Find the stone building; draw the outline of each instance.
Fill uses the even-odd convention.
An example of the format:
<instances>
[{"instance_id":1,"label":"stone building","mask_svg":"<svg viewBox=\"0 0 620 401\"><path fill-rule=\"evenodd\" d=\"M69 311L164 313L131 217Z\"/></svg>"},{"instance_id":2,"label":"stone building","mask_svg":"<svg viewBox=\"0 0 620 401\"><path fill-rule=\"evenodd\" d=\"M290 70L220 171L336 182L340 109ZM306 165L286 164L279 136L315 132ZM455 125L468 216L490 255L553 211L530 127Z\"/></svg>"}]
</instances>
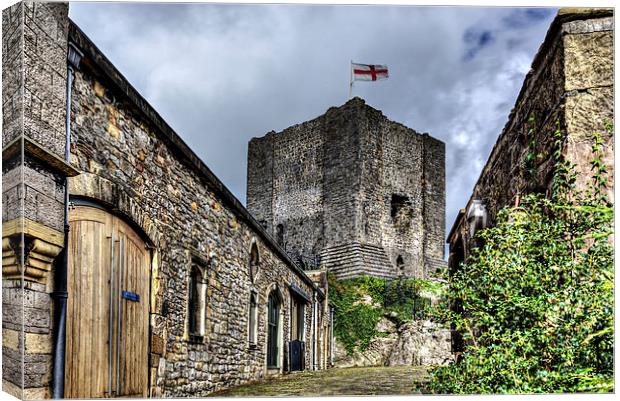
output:
<instances>
[{"instance_id":1,"label":"stone building","mask_svg":"<svg viewBox=\"0 0 620 401\"><path fill-rule=\"evenodd\" d=\"M327 368L329 359L331 325L324 272L313 273L313 280L304 272L73 22L68 19L68 3L21 2L3 11L3 217L3 323L3 390L20 398L143 396L200 396L224 388L292 370Z\"/></svg>"},{"instance_id":2,"label":"stone building","mask_svg":"<svg viewBox=\"0 0 620 401\"><path fill-rule=\"evenodd\" d=\"M515 105L481 173L468 202L460 212L447 238L450 247L449 270L455 272L477 244L474 236L476 231L493 225L498 211L503 207L517 204L521 196L535 191L550 195L554 168L552 153L554 133L559 125L563 137L562 152L565 158L575 164L579 174L578 185L584 185L590 176L592 134L597 131L603 135L604 163L608 166L609 199L613 202L614 173L613 138L605 129L606 122L613 122L614 65L613 52L613 11L604 9L561 9L552 23L527 75ZM457 332L453 334L453 351L458 352L463 347Z\"/></svg>"},{"instance_id":3,"label":"stone building","mask_svg":"<svg viewBox=\"0 0 620 401\"><path fill-rule=\"evenodd\" d=\"M381 277L425 277L443 264L445 212L445 150L443 142L387 119L381 112L367 105L359 98L353 98L342 106L331 108L324 114L310 121L290 127L279 133L271 132L261 138L253 138L249 143L248 164L247 208L286 250L292 257L308 267L323 266L341 278L365 274Z\"/></svg>"}]
</instances>

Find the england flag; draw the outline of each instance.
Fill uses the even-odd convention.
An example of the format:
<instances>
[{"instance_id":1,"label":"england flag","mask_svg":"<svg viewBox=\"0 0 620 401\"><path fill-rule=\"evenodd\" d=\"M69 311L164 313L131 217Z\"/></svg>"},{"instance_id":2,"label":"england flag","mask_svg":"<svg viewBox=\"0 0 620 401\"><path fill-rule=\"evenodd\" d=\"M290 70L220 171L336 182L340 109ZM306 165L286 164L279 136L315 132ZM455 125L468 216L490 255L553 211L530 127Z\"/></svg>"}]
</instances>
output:
<instances>
[{"instance_id":1,"label":"england flag","mask_svg":"<svg viewBox=\"0 0 620 401\"><path fill-rule=\"evenodd\" d=\"M385 65L369 65L363 64L351 63L352 73L352 81L375 81L389 78L388 77L388 67Z\"/></svg>"}]
</instances>

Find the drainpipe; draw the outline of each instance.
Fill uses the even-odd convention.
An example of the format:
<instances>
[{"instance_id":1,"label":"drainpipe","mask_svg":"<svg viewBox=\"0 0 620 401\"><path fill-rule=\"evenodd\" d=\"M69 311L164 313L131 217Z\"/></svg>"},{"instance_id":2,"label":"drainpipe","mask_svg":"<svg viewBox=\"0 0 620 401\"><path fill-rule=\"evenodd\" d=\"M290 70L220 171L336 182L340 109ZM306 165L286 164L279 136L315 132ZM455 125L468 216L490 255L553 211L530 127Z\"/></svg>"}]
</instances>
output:
<instances>
[{"instance_id":1,"label":"drainpipe","mask_svg":"<svg viewBox=\"0 0 620 401\"><path fill-rule=\"evenodd\" d=\"M63 248L59 262L55 267L55 289L52 295L54 302L54 331L55 335L54 344L53 376L52 381L52 397L57 400L64 397L65 344L66 330L66 310L68 293L67 288L68 253L69 222L68 218L69 208L69 184L68 177L65 177L64 200L64 241ZM69 42L67 57L66 111L65 154L65 161L70 164L70 143L71 101L71 90L74 78L74 71L77 69L83 54L73 44Z\"/></svg>"}]
</instances>

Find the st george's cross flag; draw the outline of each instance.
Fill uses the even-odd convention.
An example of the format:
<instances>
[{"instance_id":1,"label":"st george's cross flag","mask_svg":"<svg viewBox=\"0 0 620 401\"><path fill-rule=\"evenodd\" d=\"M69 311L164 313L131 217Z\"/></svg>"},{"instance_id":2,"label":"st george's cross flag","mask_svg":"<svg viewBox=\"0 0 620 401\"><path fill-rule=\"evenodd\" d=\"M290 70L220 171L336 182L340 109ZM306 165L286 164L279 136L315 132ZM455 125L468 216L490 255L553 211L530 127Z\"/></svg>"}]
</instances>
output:
<instances>
[{"instance_id":1,"label":"st george's cross flag","mask_svg":"<svg viewBox=\"0 0 620 401\"><path fill-rule=\"evenodd\" d=\"M380 80L388 78L388 67L385 65L369 65L363 64L351 63L352 75L352 81L373 81Z\"/></svg>"}]
</instances>

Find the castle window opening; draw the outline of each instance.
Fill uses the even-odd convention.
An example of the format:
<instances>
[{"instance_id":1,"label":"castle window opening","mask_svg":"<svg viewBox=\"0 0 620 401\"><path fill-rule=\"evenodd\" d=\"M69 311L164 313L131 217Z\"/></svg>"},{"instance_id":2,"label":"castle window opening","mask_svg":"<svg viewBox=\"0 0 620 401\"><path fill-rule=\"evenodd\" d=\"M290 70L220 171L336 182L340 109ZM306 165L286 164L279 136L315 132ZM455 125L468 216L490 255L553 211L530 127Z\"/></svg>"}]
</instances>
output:
<instances>
[{"instance_id":1,"label":"castle window opening","mask_svg":"<svg viewBox=\"0 0 620 401\"><path fill-rule=\"evenodd\" d=\"M404 261L402 255L399 255L397 258L396 263L399 270L399 271L403 271L404 269Z\"/></svg>"},{"instance_id":2,"label":"castle window opening","mask_svg":"<svg viewBox=\"0 0 620 401\"><path fill-rule=\"evenodd\" d=\"M404 210L408 206L409 202L409 197L397 194L392 194L391 203L391 216L393 220L396 220L403 209Z\"/></svg>"},{"instance_id":3,"label":"castle window opening","mask_svg":"<svg viewBox=\"0 0 620 401\"><path fill-rule=\"evenodd\" d=\"M251 247L249 269L250 279L253 283L256 278L258 273L260 260L259 257L258 247L256 243L254 242Z\"/></svg>"},{"instance_id":4,"label":"castle window opening","mask_svg":"<svg viewBox=\"0 0 620 401\"><path fill-rule=\"evenodd\" d=\"M189 283L188 306L188 332L191 341L202 342L205 332L206 298L206 282L203 273L199 267L193 264L191 271Z\"/></svg>"},{"instance_id":5,"label":"castle window opening","mask_svg":"<svg viewBox=\"0 0 620 401\"><path fill-rule=\"evenodd\" d=\"M277 243L281 246L284 246L284 228L283 224L278 224L276 228L276 239Z\"/></svg>"}]
</instances>

